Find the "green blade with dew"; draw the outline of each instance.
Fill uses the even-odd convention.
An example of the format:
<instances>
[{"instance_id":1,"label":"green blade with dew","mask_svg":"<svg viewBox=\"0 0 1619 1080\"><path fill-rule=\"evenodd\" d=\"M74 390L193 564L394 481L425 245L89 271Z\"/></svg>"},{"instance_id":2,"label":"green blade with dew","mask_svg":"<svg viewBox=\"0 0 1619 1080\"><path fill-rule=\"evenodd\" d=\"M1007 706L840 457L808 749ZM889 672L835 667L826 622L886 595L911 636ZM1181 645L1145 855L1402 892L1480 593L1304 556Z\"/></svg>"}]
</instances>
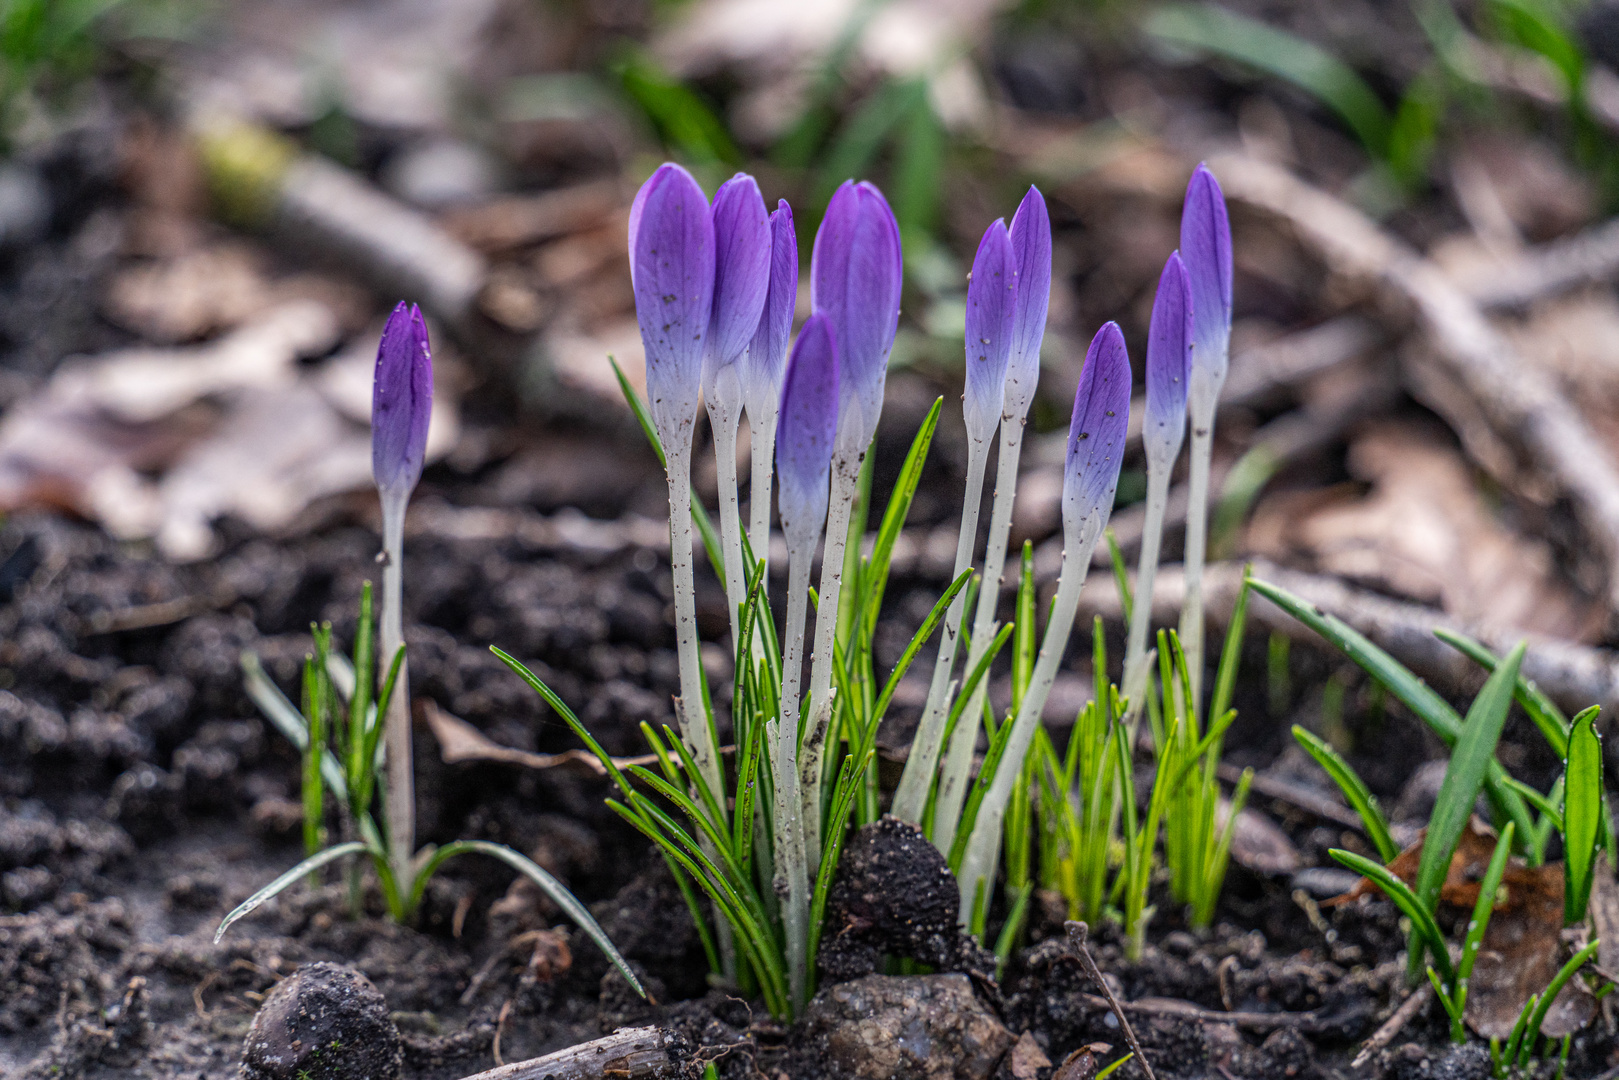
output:
<instances>
[{"instance_id":1,"label":"green blade with dew","mask_svg":"<svg viewBox=\"0 0 1619 1080\"><path fill-rule=\"evenodd\" d=\"M1515 699L1539 730L1559 759L1566 756L1570 722L1554 702L1532 681L1520 673L1515 686ZM1473 639L1442 626L1433 631L1435 637L1463 654L1489 672L1493 672L1501 661L1489 649Z\"/></svg>"},{"instance_id":2,"label":"green blade with dew","mask_svg":"<svg viewBox=\"0 0 1619 1080\"><path fill-rule=\"evenodd\" d=\"M359 841L349 841L328 848L304 860L255 893L228 914L221 923L214 936L214 944L218 943L230 926L305 876L333 862L348 856L367 853L369 849L366 843Z\"/></svg>"},{"instance_id":3,"label":"green blade with dew","mask_svg":"<svg viewBox=\"0 0 1619 1080\"><path fill-rule=\"evenodd\" d=\"M1431 912L1407 885L1386 868L1363 856L1341 849L1329 849L1329 855L1344 866L1372 880L1396 905L1411 922L1414 940L1419 939L1430 949L1444 981L1448 984L1454 982L1454 972L1444 938Z\"/></svg>"},{"instance_id":4,"label":"green blade with dew","mask_svg":"<svg viewBox=\"0 0 1619 1080\"><path fill-rule=\"evenodd\" d=\"M1564 875L1565 925L1576 925L1584 919L1594 879L1595 862L1602 834L1603 800L1603 762L1601 738L1594 726L1600 708L1592 705L1576 717L1571 727L1564 788Z\"/></svg>"},{"instance_id":5,"label":"green blade with dew","mask_svg":"<svg viewBox=\"0 0 1619 1080\"><path fill-rule=\"evenodd\" d=\"M1298 725L1294 725L1291 732L1296 740L1336 783L1350 805L1359 815L1368 837L1385 863L1394 861L1400 850L1392 838L1389 825L1376 798L1351 766L1324 740Z\"/></svg>"}]
</instances>

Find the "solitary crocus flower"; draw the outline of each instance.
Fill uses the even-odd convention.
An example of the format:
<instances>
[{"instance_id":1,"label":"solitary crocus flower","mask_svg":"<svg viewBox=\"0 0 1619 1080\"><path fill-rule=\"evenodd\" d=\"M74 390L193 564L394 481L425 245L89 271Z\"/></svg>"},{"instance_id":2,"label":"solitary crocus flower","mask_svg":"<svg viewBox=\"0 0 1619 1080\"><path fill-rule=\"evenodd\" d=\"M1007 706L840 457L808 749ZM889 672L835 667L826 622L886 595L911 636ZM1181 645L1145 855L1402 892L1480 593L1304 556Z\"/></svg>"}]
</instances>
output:
<instances>
[{"instance_id":1,"label":"solitary crocus flower","mask_svg":"<svg viewBox=\"0 0 1619 1080\"><path fill-rule=\"evenodd\" d=\"M688 445L696 410L715 285L715 236L707 201L696 181L680 165L664 164L643 185L631 210L629 243L635 303L646 356L646 380L651 414L667 454L675 452L674 444L683 438Z\"/></svg>"},{"instance_id":2,"label":"solitary crocus flower","mask_svg":"<svg viewBox=\"0 0 1619 1080\"><path fill-rule=\"evenodd\" d=\"M770 265L767 293L756 329L746 355L742 380L748 416L757 430L764 415L774 417L779 405L797 295L799 270L797 242L791 209L785 200L780 200L776 211L770 215Z\"/></svg>"},{"instance_id":3,"label":"solitary crocus flower","mask_svg":"<svg viewBox=\"0 0 1619 1080\"><path fill-rule=\"evenodd\" d=\"M1153 466L1167 468L1173 465L1183 443L1186 424L1187 389L1194 330L1194 317L1188 273L1177 251L1171 254L1161 275L1151 315L1146 358L1146 411L1143 439L1149 461Z\"/></svg>"},{"instance_id":4,"label":"solitary crocus flower","mask_svg":"<svg viewBox=\"0 0 1619 1080\"><path fill-rule=\"evenodd\" d=\"M831 324L826 315L818 313L811 316L801 330L786 371L778 432L776 465L780 488L778 498L782 525L790 552L805 550L812 553L825 521L828 506L830 465L838 424L839 360Z\"/></svg>"},{"instance_id":5,"label":"solitary crocus flower","mask_svg":"<svg viewBox=\"0 0 1619 1080\"><path fill-rule=\"evenodd\" d=\"M966 342L966 365L964 412L968 436L977 443L988 443L1000 421L1005 395L1008 360L1014 334L1017 286L1013 248L1003 219L989 225L978 248L968 286L965 328Z\"/></svg>"},{"instance_id":6,"label":"solitary crocus flower","mask_svg":"<svg viewBox=\"0 0 1619 1080\"><path fill-rule=\"evenodd\" d=\"M1088 350L1075 398L1066 455L1062 507L1066 549L1083 551L1088 562L1090 549L1100 536L1112 508L1124 449L1130 400L1131 374L1124 338L1117 324L1110 321L1099 330Z\"/></svg>"},{"instance_id":7,"label":"solitary crocus flower","mask_svg":"<svg viewBox=\"0 0 1619 1080\"><path fill-rule=\"evenodd\" d=\"M1211 406L1226 376L1232 313L1232 251L1228 213L1220 186L1206 166L1200 164L1188 184L1181 222L1180 252L1188 273L1193 314L1193 352L1192 391L1195 412L1197 399L1206 396Z\"/></svg>"},{"instance_id":8,"label":"solitary crocus flower","mask_svg":"<svg viewBox=\"0 0 1619 1080\"><path fill-rule=\"evenodd\" d=\"M756 330L742 365L742 386L746 411L750 422L753 461L749 536L755 558L764 560L768 552L772 457L776 438L778 412L797 295L799 271L798 250L791 209L784 199L770 216L771 256L768 292Z\"/></svg>"},{"instance_id":9,"label":"solitary crocus flower","mask_svg":"<svg viewBox=\"0 0 1619 1080\"><path fill-rule=\"evenodd\" d=\"M374 372L372 417L373 477L384 498L406 499L422 473L433 394L433 371L427 329L418 307L400 302L389 317L381 337Z\"/></svg>"},{"instance_id":10,"label":"solitary crocus flower","mask_svg":"<svg viewBox=\"0 0 1619 1080\"><path fill-rule=\"evenodd\" d=\"M1043 196L1037 188L1031 186L1015 214L1009 231L1017 282L1012 342L1009 355L1004 416L1020 424L1031 402L1039 376L1040 354L1049 307L1052 259L1052 244L1049 214Z\"/></svg>"},{"instance_id":11,"label":"solitary crocus flower","mask_svg":"<svg viewBox=\"0 0 1619 1080\"><path fill-rule=\"evenodd\" d=\"M839 448L856 456L863 453L875 432L882 405L887 364L897 328L902 276L901 242L897 223L883 195L870 182L845 181L833 196L815 240L811 266L812 308L828 315L834 328L842 375L840 407Z\"/></svg>"},{"instance_id":12,"label":"solitary crocus flower","mask_svg":"<svg viewBox=\"0 0 1619 1080\"><path fill-rule=\"evenodd\" d=\"M771 264L771 225L757 182L750 175L739 173L722 185L715 195L712 210L715 250L715 279L704 382L705 393L710 392L716 370L738 362L755 335L768 292Z\"/></svg>"}]
</instances>

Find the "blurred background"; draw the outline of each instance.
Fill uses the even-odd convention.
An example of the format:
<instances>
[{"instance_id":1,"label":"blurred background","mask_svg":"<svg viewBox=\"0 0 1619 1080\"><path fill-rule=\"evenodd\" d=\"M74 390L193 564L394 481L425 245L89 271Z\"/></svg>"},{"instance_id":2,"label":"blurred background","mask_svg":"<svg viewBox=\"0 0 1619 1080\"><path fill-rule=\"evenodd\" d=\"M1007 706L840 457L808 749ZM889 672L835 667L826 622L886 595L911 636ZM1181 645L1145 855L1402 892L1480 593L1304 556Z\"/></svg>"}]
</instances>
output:
<instances>
[{"instance_id":1,"label":"blurred background","mask_svg":"<svg viewBox=\"0 0 1619 1080\"><path fill-rule=\"evenodd\" d=\"M805 259L827 198L844 177L872 178L887 193L904 231L907 285L879 454L879 488L933 397L959 395L966 272L979 235L1035 182L1049 198L1058 242L1044 376L1016 529L1054 570L1061 435L1085 342L1105 318L1121 321L1139 367L1157 270L1176 244L1180 196L1193 164L1209 158L1228 186L1237 236L1235 356L1219 429L1214 553L1258 557L1457 617L1593 645L1608 641L1618 516L1605 515L1619 431L1618 241L1601 224L1619 202L1619 4L1601 0L1322 0L1144 3L1119 0L367 0L0 0L0 509L66 511L175 563L209 559L242 535L306 535L336 518L367 517L369 373L380 318L398 298L421 302L434 328L441 390L425 496L429 507L526 506L578 530L605 521L656 533L664 486L619 393L607 356L637 381L641 359L625 257L627 205L637 185L663 159L686 163L709 190L739 168L793 205ZM948 573L964 455L959 417L948 407L930 483L919 494L899 564L926 577ZM1130 555L1144 474L1127 462L1115 528ZM1560 414L1577 437L1561 457L1530 431L1530 415ZM34 568L11 558L0 579L23 580ZM1583 457L1601 476L1569 475Z\"/></svg>"}]
</instances>

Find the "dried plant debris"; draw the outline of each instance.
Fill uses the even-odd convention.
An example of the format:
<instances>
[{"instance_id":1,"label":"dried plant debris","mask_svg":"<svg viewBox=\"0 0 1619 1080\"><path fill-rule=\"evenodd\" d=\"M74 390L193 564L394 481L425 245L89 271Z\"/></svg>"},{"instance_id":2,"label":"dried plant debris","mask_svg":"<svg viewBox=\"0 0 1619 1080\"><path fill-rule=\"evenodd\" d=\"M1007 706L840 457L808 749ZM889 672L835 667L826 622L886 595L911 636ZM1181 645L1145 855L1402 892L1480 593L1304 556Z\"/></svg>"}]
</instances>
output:
<instances>
[{"instance_id":1,"label":"dried plant debris","mask_svg":"<svg viewBox=\"0 0 1619 1080\"><path fill-rule=\"evenodd\" d=\"M1563 872L1560 863L1532 867L1515 858L1507 867L1470 981L1465 1020L1483 1038L1507 1038L1529 998L1545 989L1562 964ZM1442 904L1469 912L1478 899L1480 884L1494 850L1496 836L1475 817L1463 832L1452 858L1440 896ZM1557 1038L1583 1028L1596 1014L1596 999L1579 978L1571 979L1548 1010L1542 1030L1546 1036ZM1420 839L1402 851L1387 869L1407 884L1415 882L1424 842ZM1321 905L1337 905L1380 890L1363 877L1350 892Z\"/></svg>"},{"instance_id":2,"label":"dried plant debris","mask_svg":"<svg viewBox=\"0 0 1619 1080\"><path fill-rule=\"evenodd\" d=\"M234 513L262 531L285 527L316 498L365 486L371 476L368 425L370 360L361 348L305 368L299 361L330 351L343 333L338 316L326 304L304 298L273 305L221 338L196 346L134 348L64 364L47 385L12 408L0 423L0 508L60 507L98 521L122 539L156 538L166 555L183 560L203 557L213 549L212 521ZM457 438L456 408L450 394L443 394L435 411L430 457L446 454Z\"/></svg>"},{"instance_id":3,"label":"dried plant debris","mask_svg":"<svg viewBox=\"0 0 1619 1080\"><path fill-rule=\"evenodd\" d=\"M1342 579L1435 606L1460 620L1489 622L1576 640L1592 640L1600 633L1604 611L1580 595L1559 575L1550 545L1510 527L1491 509L1469 463L1443 433L1427 425L1392 421L1374 425L1354 440L1349 453L1349 471L1370 488L1364 496L1350 486L1278 493L1263 500L1247 532L1251 550L1282 562L1303 560Z\"/></svg>"}]
</instances>

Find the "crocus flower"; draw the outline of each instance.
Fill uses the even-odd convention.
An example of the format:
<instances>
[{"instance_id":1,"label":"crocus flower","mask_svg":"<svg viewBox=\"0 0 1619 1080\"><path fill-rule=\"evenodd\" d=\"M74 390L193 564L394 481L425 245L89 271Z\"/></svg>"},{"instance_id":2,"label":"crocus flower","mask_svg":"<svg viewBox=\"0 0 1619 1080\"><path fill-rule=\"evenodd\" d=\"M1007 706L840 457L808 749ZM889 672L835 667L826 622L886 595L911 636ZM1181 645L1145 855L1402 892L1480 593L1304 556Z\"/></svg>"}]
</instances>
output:
<instances>
[{"instance_id":1,"label":"crocus flower","mask_svg":"<svg viewBox=\"0 0 1619 1080\"><path fill-rule=\"evenodd\" d=\"M845 181L833 196L815 240L811 267L812 307L827 314L834 330L841 369L839 448L862 454L874 434L881 411L887 363L897 329L902 275L901 241L896 220L883 195L871 183Z\"/></svg>"},{"instance_id":2,"label":"crocus flower","mask_svg":"<svg viewBox=\"0 0 1619 1080\"><path fill-rule=\"evenodd\" d=\"M631 209L629 245L636 310L646 355L646 377L650 411L667 453L682 434L688 440L699 397L703 361L713 304L716 259L714 227L705 195L692 177L679 165L663 164L642 186Z\"/></svg>"},{"instance_id":3,"label":"crocus flower","mask_svg":"<svg viewBox=\"0 0 1619 1080\"><path fill-rule=\"evenodd\" d=\"M773 415L779 404L797 296L799 269L797 240L791 210L786 200L780 200L776 211L770 215L770 263L768 288L761 315L747 353L742 380L747 410L756 427L765 415Z\"/></svg>"},{"instance_id":4,"label":"crocus flower","mask_svg":"<svg viewBox=\"0 0 1619 1080\"><path fill-rule=\"evenodd\" d=\"M1171 254L1162 272L1152 310L1146 356L1146 412L1142 438L1152 467L1166 469L1172 466L1182 446L1186 426L1187 390L1194 331L1194 318L1188 272L1177 251Z\"/></svg>"},{"instance_id":5,"label":"crocus flower","mask_svg":"<svg viewBox=\"0 0 1619 1080\"><path fill-rule=\"evenodd\" d=\"M984 233L974 261L968 287L965 327L966 345L966 366L964 410L968 436L976 442L988 442L1000 421L1005 395L1007 367L1015 327L1017 283L1013 248L1004 220L996 220Z\"/></svg>"},{"instance_id":6,"label":"crocus flower","mask_svg":"<svg viewBox=\"0 0 1619 1080\"><path fill-rule=\"evenodd\" d=\"M1206 166L1200 164L1188 184L1181 222L1180 252L1188 274L1193 314L1192 392L1195 412L1205 398L1211 408L1226 375L1232 314L1232 251L1228 213L1220 186Z\"/></svg>"},{"instance_id":7,"label":"crocus flower","mask_svg":"<svg viewBox=\"0 0 1619 1080\"><path fill-rule=\"evenodd\" d=\"M1098 331L1089 347L1075 397L1065 462L1062 508L1066 549L1089 551L1099 537L1112 508L1125 444L1131 389L1131 372L1123 334L1116 323L1109 321Z\"/></svg>"},{"instance_id":8,"label":"crocus flower","mask_svg":"<svg viewBox=\"0 0 1619 1080\"><path fill-rule=\"evenodd\" d=\"M776 458L779 487L778 504L789 551L812 551L825 521L828 507L830 464L838 426L840 367L836 343L830 320L824 313L811 315L801 330L787 366L780 412Z\"/></svg>"},{"instance_id":9,"label":"crocus flower","mask_svg":"<svg viewBox=\"0 0 1619 1080\"><path fill-rule=\"evenodd\" d=\"M405 499L418 483L423 466L433 394L433 375L429 340L423 317L417 307L400 302L389 317L380 340L374 372L372 416L373 478L385 498Z\"/></svg>"},{"instance_id":10,"label":"crocus flower","mask_svg":"<svg viewBox=\"0 0 1619 1080\"><path fill-rule=\"evenodd\" d=\"M1041 192L1031 185L1015 214L1009 232L1017 278L1012 340L1008 363L1004 415L1019 421L1026 415L1038 381L1041 349L1049 307L1052 260L1052 244L1049 214Z\"/></svg>"},{"instance_id":11,"label":"crocus flower","mask_svg":"<svg viewBox=\"0 0 1619 1080\"><path fill-rule=\"evenodd\" d=\"M704 392L711 392L717 370L738 362L756 334L768 292L771 270L771 224L756 180L740 172L721 186L713 198L712 215L715 257L715 275L711 317L703 377Z\"/></svg>"}]
</instances>

